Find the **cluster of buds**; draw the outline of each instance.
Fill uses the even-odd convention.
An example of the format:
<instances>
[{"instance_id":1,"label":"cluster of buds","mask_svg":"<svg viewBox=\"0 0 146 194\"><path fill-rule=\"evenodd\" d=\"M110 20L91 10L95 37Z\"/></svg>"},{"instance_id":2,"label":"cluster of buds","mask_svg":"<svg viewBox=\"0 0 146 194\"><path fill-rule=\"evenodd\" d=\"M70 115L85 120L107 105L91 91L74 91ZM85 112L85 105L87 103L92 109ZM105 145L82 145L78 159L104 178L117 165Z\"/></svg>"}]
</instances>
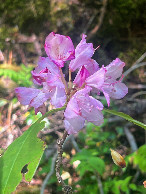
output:
<instances>
[{"instance_id":1,"label":"cluster of buds","mask_svg":"<svg viewBox=\"0 0 146 194\"><path fill-rule=\"evenodd\" d=\"M101 125L103 122L103 113L102 115L103 104L98 100L89 95L91 91L99 95L103 93L106 99L108 106L110 105L110 98L117 99L121 99L127 94L128 90L127 86L122 82L122 73L125 63L118 58L114 60L108 65L105 67L104 65L100 68L98 63L92 59L92 57L96 49L94 49L92 43L86 43L86 35L83 34L82 39L75 49L70 37L58 34L51 32L46 38L44 47L47 55L47 57L40 57L38 62L38 66L31 72L32 74L34 84L35 84L41 87L41 89L21 87L16 88L15 91L19 100L21 104L30 106L35 108L35 113L40 112L44 115L46 110L45 103L48 99L52 105L56 108L60 108L66 104L67 106L63 116L65 117L64 122L65 128L68 134L75 134L84 127L85 121L91 122L96 125ZM62 72L62 68L68 59L70 61L69 68L69 83L66 82L65 77ZM71 80L71 72L77 71L78 70L77 74L73 82Z\"/></svg>"}]
</instances>

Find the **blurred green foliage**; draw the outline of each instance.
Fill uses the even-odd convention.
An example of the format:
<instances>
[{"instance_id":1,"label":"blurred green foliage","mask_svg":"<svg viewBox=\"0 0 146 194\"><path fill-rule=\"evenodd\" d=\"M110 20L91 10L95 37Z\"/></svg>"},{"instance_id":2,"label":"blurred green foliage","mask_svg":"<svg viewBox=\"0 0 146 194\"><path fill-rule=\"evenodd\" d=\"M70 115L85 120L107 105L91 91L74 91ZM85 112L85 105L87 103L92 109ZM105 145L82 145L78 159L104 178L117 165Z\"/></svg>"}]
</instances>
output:
<instances>
[{"instance_id":1,"label":"blurred green foliage","mask_svg":"<svg viewBox=\"0 0 146 194\"><path fill-rule=\"evenodd\" d=\"M80 194L91 194L100 193L99 184L99 178L102 183L102 187L104 194L120 194L122 193L127 194L131 194L145 193L145 189L143 185L143 181L145 180L146 167L145 169L145 156L146 146L144 145L139 148L137 152L126 154L125 160L126 162L126 168L122 169L114 164L112 160L110 152L110 148L115 149L121 146L120 138L124 137L123 128L118 126L113 131L110 125L106 120L102 127L95 126L94 124L88 123L84 132L79 132L77 140L78 145L81 150L71 157L70 163L73 167L77 161L78 164L73 169L69 171L72 177L72 181L73 190ZM51 159L46 164L45 157L43 157L40 164L40 169L41 169L38 173L41 175L48 173L51 165ZM54 174L48 183L50 189L51 186L55 190L53 186L57 181ZM135 182L135 175L137 171L141 171ZM60 187L57 189L56 187L56 192L58 192ZM68 157L64 153L64 158ZM106 129L110 129L107 131Z\"/></svg>"},{"instance_id":2,"label":"blurred green foliage","mask_svg":"<svg viewBox=\"0 0 146 194\"><path fill-rule=\"evenodd\" d=\"M9 66L10 65L5 66L5 68L3 68L4 66L1 68L0 66L0 77L3 76L4 78L8 78L7 77L11 79L13 81L18 85L21 86L28 87L32 85L32 81L30 80L31 76L31 72L34 67L32 65L26 66L23 64L21 64L19 69L13 70L13 65Z\"/></svg>"}]
</instances>

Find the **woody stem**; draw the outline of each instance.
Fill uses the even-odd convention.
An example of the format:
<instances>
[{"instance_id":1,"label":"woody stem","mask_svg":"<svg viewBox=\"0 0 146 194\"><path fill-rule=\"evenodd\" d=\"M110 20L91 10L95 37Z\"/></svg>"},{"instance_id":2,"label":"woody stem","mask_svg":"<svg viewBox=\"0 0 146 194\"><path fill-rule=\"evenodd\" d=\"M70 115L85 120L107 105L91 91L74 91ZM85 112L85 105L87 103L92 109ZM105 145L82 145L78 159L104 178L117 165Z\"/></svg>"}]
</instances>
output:
<instances>
[{"instance_id":1,"label":"woody stem","mask_svg":"<svg viewBox=\"0 0 146 194\"><path fill-rule=\"evenodd\" d=\"M65 130L62 138L57 140L57 144L58 148L57 147L58 153L58 154L56 162L56 175L58 182L62 184L63 190L65 194L72 194L72 188L68 185L65 184L61 176L60 172L60 168L62 164L62 159L63 149L63 145L68 135L68 134Z\"/></svg>"}]
</instances>

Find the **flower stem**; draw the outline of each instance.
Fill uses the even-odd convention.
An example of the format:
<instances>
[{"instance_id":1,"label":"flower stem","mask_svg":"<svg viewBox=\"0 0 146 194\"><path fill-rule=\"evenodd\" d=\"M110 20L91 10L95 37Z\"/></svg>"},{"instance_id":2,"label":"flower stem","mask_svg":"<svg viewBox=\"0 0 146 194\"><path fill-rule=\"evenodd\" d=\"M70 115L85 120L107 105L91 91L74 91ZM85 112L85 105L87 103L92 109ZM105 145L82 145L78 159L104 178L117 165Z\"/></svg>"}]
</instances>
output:
<instances>
[{"instance_id":1,"label":"flower stem","mask_svg":"<svg viewBox=\"0 0 146 194\"><path fill-rule=\"evenodd\" d=\"M58 69L60 69L61 77L63 83L65 87L66 94L68 95L69 91L67 84L65 79L61 68Z\"/></svg>"},{"instance_id":2,"label":"flower stem","mask_svg":"<svg viewBox=\"0 0 146 194\"><path fill-rule=\"evenodd\" d=\"M69 69L69 88L71 89L72 88L72 84L71 75L71 71Z\"/></svg>"}]
</instances>

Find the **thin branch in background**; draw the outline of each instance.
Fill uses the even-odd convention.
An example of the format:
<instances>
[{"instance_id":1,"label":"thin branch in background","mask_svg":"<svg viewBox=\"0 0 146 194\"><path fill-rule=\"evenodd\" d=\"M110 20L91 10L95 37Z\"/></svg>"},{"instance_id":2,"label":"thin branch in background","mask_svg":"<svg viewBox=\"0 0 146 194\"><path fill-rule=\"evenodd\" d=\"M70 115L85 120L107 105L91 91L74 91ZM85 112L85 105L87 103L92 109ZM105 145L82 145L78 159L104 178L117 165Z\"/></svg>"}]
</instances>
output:
<instances>
[{"instance_id":1,"label":"thin branch in background","mask_svg":"<svg viewBox=\"0 0 146 194\"><path fill-rule=\"evenodd\" d=\"M142 63L135 64L135 65L130 67L130 68L122 74L124 75L123 79L123 81L125 77L134 70L140 67L145 66L146 66L146 62L140 62Z\"/></svg>"},{"instance_id":2,"label":"thin branch in background","mask_svg":"<svg viewBox=\"0 0 146 194\"><path fill-rule=\"evenodd\" d=\"M146 85L140 84L127 84L127 87L131 89L146 89Z\"/></svg>"},{"instance_id":3,"label":"thin branch in background","mask_svg":"<svg viewBox=\"0 0 146 194\"><path fill-rule=\"evenodd\" d=\"M146 62L142 62L145 58L146 57L146 52L143 55L142 54L140 58L136 60L130 68L127 71L125 71L123 75L124 75L124 78L123 79L126 77L127 75L137 68L141 67L146 65ZM141 62L142 62L142 63Z\"/></svg>"},{"instance_id":4,"label":"thin branch in background","mask_svg":"<svg viewBox=\"0 0 146 194\"><path fill-rule=\"evenodd\" d=\"M124 128L124 131L126 136L131 148L132 152L135 152L138 148L136 141L133 135L128 128L128 126L127 124Z\"/></svg>"},{"instance_id":5,"label":"thin branch in background","mask_svg":"<svg viewBox=\"0 0 146 194\"><path fill-rule=\"evenodd\" d=\"M100 11L95 11L97 12L93 15L91 17L89 20L89 21L86 26L84 30L83 29L83 34L86 34L89 28L96 16L99 12Z\"/></svg>"},{"instance_id":6,"label":"thin branch in background","mask_svg":"<svg viewBox=\"0 0 146 194\"><path fill-rule=\"evenodd\" d=\"M146 95L146 91L142 91L135 93L130 97L133 99L137 97L137 96Z\"/></svg>"},{"instance_id":7,"label":"thin branch in background","mask_svg":"<svg viewBox=\"0 0 146 194\"><path fill-rule=\"evenodd\" d=\"M132 66L139 63L144 60L146 56L146 52L142 55L141 56L137 61L136 59L136 61Z\"/></svg>"},{"instance_id":8,"label":"thin branch in background","mask_svg":"<svg viewBox=\"0 0 146 194\"><path fill-rule=\"evenodd\" d=\"M124 131L126 136L131 148L132 152L135 152L138 148L135 138L128 128L129 125L128 124L124 127ZM134 184L137 180L140 174L140 171L137 165L136 168L137 169L136 173L133 177L132 183L133 182Z\"/></svg>"},{"instance_id":9,"label":"thin branch in background","mask_svg":"<svg viewBox=\"0 0 146 194\"><path fill-rule=\"evenodd\" d=\"M104 17L105 15L107 3L108 0L103 0L103 6L101 8L99 18L98 23L91 31L88 35L88 39L87 37L88 40L91 39L92 36L96 33L97 33L97 32L100 28L103 22Z\"/></svg>"},{"instance_id":10,"label":"thin branch in background","mask_svg":"<svg viewBox=\"0 0 146 194\"><path fill-rule=\"evenodd\" d=\"M99 174L96 173L95 175L97 179L98 186L99 188L100 194L104 194L102 182Z\"/></svg>"},{"instance_id":11,"label":"thin branch in background","mask_svg":"<svg viewBox=\"0 0 146 194\"><path fill-rule=\"evenodd\" d=\"M49 180L54 173L55 169L55 164L57 157L57 153L56 151L52 159L51 170L50 171L43 182L41 189L41 190L40 194L44 194L44 191L47 184Z\"/></svg>"},{"instance_id":12,"label":"thin branch in background","mask_svg":"<svg viewBox=\"0 0 146 194\"><path fill-rule=\"evenodd\" d=\"M81 151L79 147L78 146L77 141L76 143L75 139L73 135L69 135L71 136L71 142L76 151L79 152Z\"/></svg>"},{"instance_id":13,"label":"thin branch in background","mask_svg":"<svg viewBox=\"0 0 146 194\"><path fill-rule=\"evenodd\" d=\"M24 52L19 43L17 43L16 45L15 43L15 48L19 54L21 58L23 64L27 65L27 60L25 56Z\"/></svg>"}]
</instances>

